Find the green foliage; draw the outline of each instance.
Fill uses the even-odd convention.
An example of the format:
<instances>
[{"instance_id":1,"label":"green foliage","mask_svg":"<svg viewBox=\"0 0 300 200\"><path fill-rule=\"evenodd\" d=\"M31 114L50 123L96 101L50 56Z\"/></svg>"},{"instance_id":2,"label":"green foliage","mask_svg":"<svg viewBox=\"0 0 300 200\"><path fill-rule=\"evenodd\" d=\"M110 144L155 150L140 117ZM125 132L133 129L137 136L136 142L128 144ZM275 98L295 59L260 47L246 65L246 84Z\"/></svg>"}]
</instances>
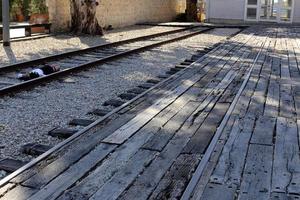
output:
<instances>
[{"instance_id":1,"label":"green foliage","mask_svg":"<svg viewBox=\"0 0 300 200\"><path fill-rule=\"evenodd\" d=\"M10 11L12 15L21 14L23 13L24 9L24 1L22 0L15 0L11 1L11 11Z\"/></svg>"},{"instance_id":2,"label":"green foliage","mask_svg":"<svg viewBox=\"0 0 300 200\"><path fill-rule=\"evenodd\" d=\"M46 5L46 0L31 0L29 6L29 13L32 14L43 14L48 13L48 9Z\"/></svg>"}]
</instances>

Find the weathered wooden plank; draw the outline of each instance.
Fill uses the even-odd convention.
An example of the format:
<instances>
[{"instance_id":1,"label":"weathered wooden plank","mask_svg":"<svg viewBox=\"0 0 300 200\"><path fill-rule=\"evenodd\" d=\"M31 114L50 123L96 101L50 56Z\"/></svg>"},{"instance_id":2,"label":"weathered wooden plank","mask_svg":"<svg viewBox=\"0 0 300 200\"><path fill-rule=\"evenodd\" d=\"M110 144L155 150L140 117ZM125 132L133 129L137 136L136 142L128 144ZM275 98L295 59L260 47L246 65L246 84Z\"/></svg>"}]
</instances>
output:
<instances>
[{"instance_id":1,"label":"weathered wooden plank","mask_svg":"<svg viewBox=\"0 0 300 200\"><path fill-rule=\"evenodd\" d=\"M167 122L175 114L173 109L173 115L171 111L166 111L165 116L158 117L153 120L125 143L119 148L94 171L81 182L77 185L65 193L60 199L75 199L77 198L82 199L86 199L93 195L101 186L113 176L115 172L121 169L128 161L138 150L142 145L150 139L159 128L161 126ZM194 102L190 103L190 102L186 105L195 109L199 103Z\"/></svg>"},{"instance_id":2,"label":"weathered wooden plank","mask_svg":"<svg viewBox=\"0 0 300 200\"><path fill-rule=\"evenodd\" d=\"M191 120L189 120L192 126L191 130L194 129L196 130L202 123L205 118L209 113L209 111L213 108L215 104L225 87L227 87L230 82L233 78L232 73L228 73L218 86L212 90L211 89L208 97L205 97L209 94L205 93L201 96L200 96L196 99L198 102L202 102L195 112L192 115ZM161 129L159 131L149 142L144 145L144 148L149 149L161 151L162 149L172 137L176 131L181 125L182 124L178 123L179 119L186 116L186 113L184 116L181 112L176 118L179 118L177 119L173 119L168 123ZM190 115L193 110L186 110L188 111L188 115ZM205 111L204 114L200 112Z\"/></svg>"},{"instance_id":3,"label":"weathered wooden plank","mask_svg":"<svg viewBox=\"0 0 300 200\"><path fill-rule=\"evenodd\" d=\"M94 167L118 146L114 145L104 144L101 144L98 146L91 152L85 156L80 160L65 171L44 187L42 188L36 193L31 197L29 199L33 200L54 199L55 199L67 189L74 184Z\"/></svg>"},{"instance_id":4,"label":"weathered wooden plank","mask_svg":"<svg viewBox=\"0 0 300 200\"><path fill-rule=\"evenodd\" d=\"M271 117L276 117L278 116L279 108L279 101L280 103L279 97L280 89L279 85L276 81L272 80L270 80L266 102L265 108L264 111L264 115Z\"/></svg>"},{"instance_id":5,"label":"weathered wooden plank","mask_svg":"<svg viewBox=\"0 0 300 200\"><path fill-rule=\"evenodd\" d=\"M142 171L151 161L154 157L156 153L152 151L145 150L141 150L136 153L129 161L124 168L119 171L107 182L90 198L88 199L93 200L113 200L118 198L118 197L128 186Z\"/></svg>"},{"instance_id":6,"label":"weathered wooden plank","mask_svg":"<svg viewBox=\"0 0 300 200\"><path fill-rule=\"evenodd\" d=\"M231 116L228 121L220 137L220 140L227 141L227 139L228 139L234 124L234 123L238 117L237 115L231 115Z\"/></svg>"},{"instance_id":7,"label":"weathered wooden plank","mask_svg":"<svg viewBox=\"0 0 300 200\"><path fill-rule=\"evenodd\" d=\"M296 117L296 110L294 105L294 101L292 95L291 89L291 85L285 84L281 84L280 87L280 115L281 117L294 118Z\"/></svg>"},{"instance_id":8,"label":"weathered wooden plank","mask_svg":"<svg viewBox=\"0 0 300 200\"><path fill-rule=\"evenodd\" d=\"M140 113L128 123L121 127L109 136L103 140L103 142L117 144L121 144L124 142L143 126L148 122L156 115L173 102L196 82L197 82L199 78L198 74L197 76L193 76L190 80L186 81L180 86L170 93L167 97L160 99L154 104L142 112Z\"/></svg>"},{"instance_id":9,"label":"weathered wooden plank","mask_svg":"<svg viewBox=\"0 0 300 200\"><path fill-rule=\"evenodd\" d=\"M272 164L273 146L268 146L262 145L250 144L245 166L243 178L241 184L240 192L238 198L239 200L246 199L259 199L264 200L264 199L268 200L270 195L271 189L271 182Z\"/></svg>"},{"instance_id":10,"label":"weathered wooden plank","mask_svg":"<svg viewBox=\"0 0 300 200\"><path fill-rule=\"evenodd\" d=\"M294 98L295 106L297 117L297 119L300 119L300 88L299 86L295 86L293 87L293 91L292 93Z\"/></svg>"},{"instance_id":11,"label":"weathered wooden plank","mask_svg":"<svg viewBox=\"0 0 300 200\"><path fill-rule=\"evenodd\" d=\"M300 198L300 196L298 195L291 195L283 193L272 193L270 199L271 200L299 200Z\"/></svg>"},{"instance_id":12,"label":"weathered wooden plank","mask_svg":"<svg viewBox=\"0 0 300 200\"><path fill-rule=\"evenodd\" d=\"M187 183L191 177L192 173L197 165L200 159L200 155L192 154L194 155L182 154L176 159L176 160L169 170L164 176L159 183L149 198L149 200L160 199L179 199L182 194L182 193L185 188Z\"/></svg>"},{"instance_id":13,"label":"weathered wooden plank","mask_svg":"<svg viewBox=\"0 0 300 200\"><path fill-rule=\"evenodd\" d=\"M29 170L29 172L25 174L28 174L24 176L22 176L23 178L18 177L18 178L14 180L14 181L18 182L27 178L24 177L29 177L36 173L36 171L34 170ZM217 58L219 59L222 58L223 54L224 55L231 50L229 49L231 48L227 48L226 52L224 50L220 51L217 53L213 52L215 53L215 56L221 56L221 57ZM180 78L184 77L185 77L187 76L183 76L187 74L187 71L186 73L182 73L184 74L179 78L177 79L175 80L181 80ZM210 56L209 58L210 55L209 54L206 58L207 61L212 60ZM54 177L56 176L56 173L53 173L53 175L49 176L53 178ZM234 46L235 45L231 45L232 49ZM66 169L63 166L62 170ZM186 70L190 72L193 70ZM73 150L76 150L76 148L73 148ZM222 52L222 56L221 55L220 52ZM56 168L59 169L59 166ZM100 134L96 134L94 135L98 135ZM196 66L199 67L199 65ZM80 156L77 157L80 158ZM69 164L65 165L68 166L68 165ZM51 179L51 178L49 179L50 181ZM174 81L177 82L179 81ZM74 154L76 155L75 152ZM76 160L75 158L74 161ZM58 164L60 163L55 163ZM62 161L61 163L63 163ZM42 169L42 166L41 167Z\"/></svg>"},{"instance_id":14,"label":"weathered wooden plank","mask_svg":"<svg viewBox=\"0 0 300 200\"><path fill-rule=\"evenodd\" d=\"M0 197L3 196L3 195L17 185L10 183L9 183L0 188Z\"/></svg>"},{"instance_id":15,"label":"weathered wooden plank","mask_svg":"<svg viewBox=\"0 0 300 200\"><path fill-rule=\"evenodd\" d=\"M225 185L215 184L209 183L206 187L203 194L199 199L202 200L220 200L218 199L227 200L231 200L235 199L235 195L236 187L235 185L229 186Z\"/></svg>"},{"instance_id":16,"label":"weathered wooden plank","mask_svg":"<svg viewBox=\"0 0 300 200\"><path fill-rule=\"evenodd\" d=\"M175 133L182 125L187 118L194 112L195 108L190 106L183 109L182 109L171 119L153 135L153 137L143 145L143 148L146 149L160 151L162 150Z\"/></svg>"},{"instance_id":17,"label":"weathered wooden plank","mask_svg":"<svg viewBox=\"0 0 300 200\"><path fill-rule=\"evenodd\" d=\"M70 149L63 155L56 160L50 163L46 166L38 171L39 172L33 175L28 179L24 182L22 182L23 185L35 188L39 188L51 181L54 178L64 171L74 163L76 162L81 158L92 150L99 142L102 139L118 128L122 124L126 123L130 120L132 115L124 115L123 117L115 119L112 123L100 130L100 131L85 138L81 138L79 142ZM18 182L22 181L23 177L19 177L14 180L14 182ZM27 176L25 175L24 180Z\"/></svg>"},{"instance_id":18,"label":"weathered wooden plank","mask_svg":"<svg viewBox=\"0 0 300 200\"><path fill-rule=\"evenodd\" d=\"M253 115L258 116L263 115L265 99L268 86L268 80L264 78L261 77L258 82L257 86L253 95L251 99L250 106L249 104L248 112L251 112Z\"/></svg>"},{"instance_id":19,"label":"weathered wooden plank","mask_svg":"<svg viewBox=\"0 0 300 200\"><path fill-rule=\"evenodd\" d=\"M276 119L274 118L263 116L261 116L256 122L256 124L250 143L254 144L273 145L273 135L275 127L276 121Z\"/></svg>"},{"instance_id":20,"label":"weathered wooden plank","mask_svg":"<svg viewBox=\"0 0 300 200\"><path fill-rule=\"evenodd\" d=\"M274 155L274 159L272 179L272 192L284 192L288 191L289 193L300 194L300 166L299 149L298 138L297 125L293 120L285 118L280 117L277 119L276 132L275 144Z\"/></svg>"},{"instance_id":21,"label":"weathered wooden plank","mask_svg":"<svg viewBox=\"0 0 300 200\"><path fill-rule=\"evenodd\" d=\"M162 177L166 172L172 164L173 162L178 156L184 147L187 143L194 132L190 130L189 122L186 122L179 131L177 131L174 137L170 141L164 149L152 163L145 169L144 173L140 175L133 184L128 190L128 191L123 194L120 199L146 199L152 192ZM144 191L137 198L136 194L139 191Z\"/></svg>"},{"instance_id":22,"label":"weathered wooden plank","mask_svg":"<svg viewBox=\"0 0 300 200\"><path fill-rule=\"evenodd\" d=\"M231 104L225 103L217 103L213 109L209 114L201 126L196 132L184 149L183 152L188 153L196 153L203 154L215 132L227 111L230 105Z\"/></svg>"},{"instance_id":23,"label":"weathered wooden plank","mask_svg":"<svg viewBox=\"0 0 300 200\"><path fill-rule=\"evenodd\" d=\"M201 76L199 79L199 75L198 75L191 77L189 80L184 82L179 86L169 93L169 95L164 98L159 100L143 112L139 114L132 120L127 124L123 126L118 130L102 141L109 143L121 144L125 141L131 136L138 130L146 123L163 109L170 104L179 96L185 92L189 88L201 79Z\"/></svg>"},{"instance_id":24,"label":"weathered wooden plank","mask_svg":"<svg viewBox=\"0 0 300 200\"><path fill-rule=\"evenodd\" d=\"M21 186L20 185L7 192L4 196L0 198L2 200L26 200L36 192L38 190L30 188Z\"/></svg>"},{"instance_id":25,"label":"weathered wooden plank","mask_svg":"<svg viewBox=\"0 0 300 200\"><path fill-rule=\"evenodd\" d=\"M247 152L248 146L254 126L254 118L248 115L243 118L236 121L229 136L229 138L225 145L216 167L211 177L211 181L217 183L240 184L240 182Z\"/></svg>"}]
</instances>

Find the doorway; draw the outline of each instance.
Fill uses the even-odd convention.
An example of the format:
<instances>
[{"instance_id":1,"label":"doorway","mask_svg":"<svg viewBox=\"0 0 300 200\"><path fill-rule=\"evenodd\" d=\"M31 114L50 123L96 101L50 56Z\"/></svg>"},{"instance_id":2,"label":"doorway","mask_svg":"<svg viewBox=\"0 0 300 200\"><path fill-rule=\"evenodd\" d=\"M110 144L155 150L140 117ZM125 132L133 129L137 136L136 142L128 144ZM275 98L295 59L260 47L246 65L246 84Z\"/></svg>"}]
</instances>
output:
<instances>
[{"instance_id":1,"label":"doorway","mask_svg":"<svg viewBox=\"0 0 300 200\"><path fill-rule=\"evenodd\" d=\"M293 19L294 0L246 0L245 16L245 20L248 21L262 21L269 22L288 23L292 23Z\"/></svg>"}]
</instances>

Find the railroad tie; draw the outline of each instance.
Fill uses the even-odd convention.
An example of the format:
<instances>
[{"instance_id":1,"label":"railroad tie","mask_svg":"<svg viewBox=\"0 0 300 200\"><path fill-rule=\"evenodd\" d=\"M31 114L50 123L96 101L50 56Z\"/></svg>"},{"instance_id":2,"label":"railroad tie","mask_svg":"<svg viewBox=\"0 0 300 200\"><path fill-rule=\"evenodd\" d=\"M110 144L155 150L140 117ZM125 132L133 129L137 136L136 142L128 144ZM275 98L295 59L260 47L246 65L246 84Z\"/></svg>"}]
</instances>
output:
<instances>
[{"instance_id":1,"label":"railroad tie","mask_svg":"<svg viewBox=\"0 0 300 200\"><path fill-rule=\"evenodd\" d=\"M158 79L150 79L146 81L148 83L157 84L161 81Z\"/></svg>"},{"instance_id":2,"label":"railroad tie","mask_svg":"<svg viewBox=\"0 0 300 200\"><path fill-rule=\"evenodd\" d=\"M6 159L1 160L0 163L0 170L3 170L9 173L11 173L15 171L25 165L28 162L25 162L18 160L6 158Z\"/></svg>"},{"instance_id":3,"label":"railroad tie","mask_svg":"<svg viewBox=\"0 0 300 200\"><path fill-rule=\"evenodd\" d=\"M155 85L150 83L149 83L145 83L140 85L137 87L145 89L149 89Z\"/></svg>"},{"instance_id":4,"label":"railroad tie","mask_svg":"<svg viewBox=\"0 0 300 200\"><path fill-rule=\"evenodd\" d=\"M170 68L170 72L171 71L178 73L177 72L182 70L182 68Z\"/></svg>"},{"instance_id":5,"label":"railroad tie","mask_svg":"<svg viewBox=\"0 0 300 200\"><path fill-rule=\"evenodd\" d=\"M30 144L23 145L21 148L21 152L25 154L34 156L38 156L44 153L50 149L52 148L52 146L39 144L35 143L28 143Z\"/></svg>"},{"instance_id":6,"label":"railroad tie","mask_svg":"<svg viewBox=\"0 0 300 200\"><path fill-rule=\"evenodd\" d=\"M185 69L187 67L184 65L175 65L175 68L178 69Z\"/></svg>"},{"instance_id":7,"label":"railroad tie","mask_svg":"<svg viewBox=\"0 0 300 200\"><path fill-rule=\"evenodd\" d=\"M126 100L130 100L136 97L136 94L128 93L122 93L124 94L120 94L119 97L122 99Z\"/></svg>"},{"instance_id":8,"label":"railroad tie","mask_svg":"<svg viewBox=\"0 0 300 200\"><path fill-rule=\"evenodd\" d=\"M69 124L69 125L76 126L87 126L93 123L94 121L95 120L83 119L74 119L70 121Z\"/></svg>"},{"instance_id":9,"label":"railroad tie","mask_svg":"<svg viewBox=\"0 0 300 200\"><path fill-rule=\"evenodd\" d=\"M165 79L170 77L170 75L164 74L162 75L158 75L157 77L161 79Z\"/></svg>"},{"instance_id":10,"label":"railroad tie","mask_svg":"<svg viewBox=\"0 0 300 200\"><path fill-rule=\"evenodd\" d=\"M90 114L100 116L104 116L110 112L110 110L100 109L94 109L94 110L89 112L88 114Z\"/></svg>"},{"instance_id":11,"label":"railroad tie","mask_svg":"<svg viewBox=\"0 0 300 200\"><path fill-rule=\"evenodd\" d=\"M112 100L105 101L103 104L103 106L109 106L118 107L124 104L125 102L120 100L114 99L110 99Z\"/></svg>"},{"instance_id":12,"label":"railroad tie","mask_svg":"<svg viewBox=\"0 0 300 200\"><path fill-rule=\"evenodd\" d=\"M48 132L48 135L53 136L51 137L56 137L64 139L68 138L76 133L79 130L64 128L56 128Z\"/></svg>"},{"instance_id":13,"label":"railroad tie","mask_svg":"<svg viewBox=\"0 0 300 200\"><path fill-rule=\"evenodd\" d=\"M138 88L133 88L135 89L131 89L127 91L127 93L140 94L144 92L145 90L146 89Z\"/></svg>"}]
</instances>

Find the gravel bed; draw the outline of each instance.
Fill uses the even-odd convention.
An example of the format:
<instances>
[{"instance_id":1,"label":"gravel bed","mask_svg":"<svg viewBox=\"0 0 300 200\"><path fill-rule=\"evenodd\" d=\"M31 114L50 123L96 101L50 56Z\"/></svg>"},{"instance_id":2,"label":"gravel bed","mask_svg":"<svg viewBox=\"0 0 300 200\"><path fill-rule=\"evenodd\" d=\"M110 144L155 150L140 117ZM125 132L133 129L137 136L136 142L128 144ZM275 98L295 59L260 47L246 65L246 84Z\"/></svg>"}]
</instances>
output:
<instances>
[{"instance_id":1,"label":"gravel bed","mask_svg":"<svg viewBox=\"0 0 300 200\"><path fill-rule=\"evenodd\" d=\"M76 118L97 119L96 117L87 115L88 112L96 108L104 108L100 105L105 101L113 98L129 89L133 88L149 79L155 78L158 75L163 74L176 64L191 56L195 51L201 47L209 46L221 41L239 29L217 29L207 33L195 36L175 43L167 44L149 51L127 57L111 63L102 65L87 71L68 77L63 80L59 80L26 92L19 93L12 97L7 97L0 99L0 148L0 159L9 157L26 161L32 158L19 152L21 145L32 142L36 142L48 145L54 145L61 141L47 135L48 131L56 127L65 127L71 119Z\"/></svg>"},{"instance_id":2,"label":"gravel bed","mask_svg":"<svg viewBox=\"0 0 300 200\"><path fill-rule=\"evenodd\" d=\"M0 66L4 65L38 58L60 53L81 49L86 48L97 45L138 37L172 30L181 29L177 27L161 27L139 26L132 26L128 27L122 28L106 32L103 37L97 36L76 36L69 34L63 34L55 36L43 38L42 39L13 42L11 43L11 47L0 47Z\"/></svg>"}]
</instances>

